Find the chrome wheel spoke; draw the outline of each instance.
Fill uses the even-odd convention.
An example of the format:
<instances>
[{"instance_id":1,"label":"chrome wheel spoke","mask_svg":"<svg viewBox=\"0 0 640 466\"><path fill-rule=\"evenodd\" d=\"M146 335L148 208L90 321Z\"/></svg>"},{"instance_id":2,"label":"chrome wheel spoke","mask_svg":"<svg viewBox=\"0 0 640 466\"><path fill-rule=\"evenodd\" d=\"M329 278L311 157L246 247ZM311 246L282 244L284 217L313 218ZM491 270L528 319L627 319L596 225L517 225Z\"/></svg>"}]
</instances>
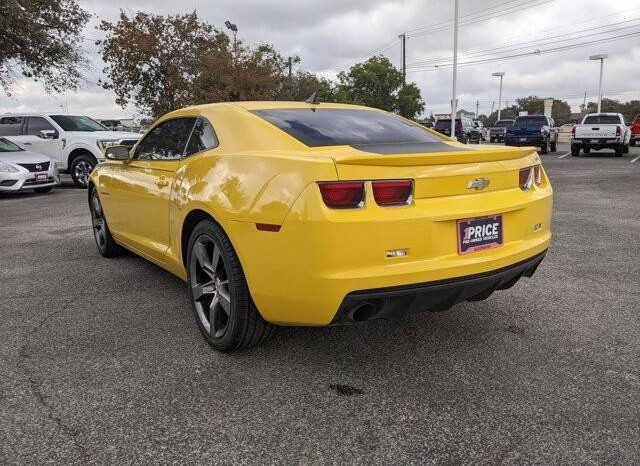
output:
<instances>
[{"instance_id":1,"label":"chrome wheel spoke","mask_svg":"<svg viewBox=\"0 0 640 466\"><path fill-rule=\"evenodd\" d=\"M202 269L211 279L215 279L215 268L213 267L211 259L205 245L199 240L194 246L196 256L198 263Z\"/></svg>"},{"instance_id":2,"label":"chrome wheel spoke","mask_svg":"<svg viewBox=\"0 0 640 466\"><path fill-rule=\"evenodd\" d=\"M232 309L229 283L225 263L219 247L213 239L206 235L202 235L195 242L191 252L190 279L191 293L197 317L204 331L212 338L220 338L224 336L227 330L232 313Z\"/></svg>"},{"instance_id":3,"label":"chrome wheel spoke","mask_svg":"<svg viewBox=\"0 0 640 466\"><path fill-rule=\"evenodd\" d=\"M222 306L218 295L216 295L212 301L210 307L209 312L210 334L216 337L221 337L226 331L229 319L229 314Z\"/></svg>"},{"instance_id":4,"label":"chrome wheel spoke","mask_svg":"<svg viewBox=\"0 0 640 466\"><path fill-rule=\"evenodd\" d=\"M223 281L219 281L216 285L217 293L217 297L219 302L221 306L228 315L230 313L231 305L231 300L229 291L228 280Z\"/></svg>"}]
</instances>

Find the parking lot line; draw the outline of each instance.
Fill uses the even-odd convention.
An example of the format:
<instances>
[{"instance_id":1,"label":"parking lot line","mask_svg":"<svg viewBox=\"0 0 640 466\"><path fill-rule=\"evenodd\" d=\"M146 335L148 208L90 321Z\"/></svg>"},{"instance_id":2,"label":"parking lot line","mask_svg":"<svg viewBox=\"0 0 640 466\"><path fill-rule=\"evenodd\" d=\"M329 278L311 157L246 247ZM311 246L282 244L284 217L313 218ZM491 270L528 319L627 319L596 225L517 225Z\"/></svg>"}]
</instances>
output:
<instances>
[{"instance_id":1,"label":"parking lot line","mask_svg":"<svg viewBox=\"0 0 640 466\"><path fill-rule=\"evenodd\" d=\"M572 153L568 152L558 157L558 159L561 159L566 157Z\"/></svg>"},{"instance_id":2,"label":"parking lot line","mask_svg":"<svg viewBox=\"0 0 640 466\"><path fill-rule=\"evenodd\" d=\"M634 163L640 159L640 156L638 156L636 157L630 161L630 163Z\"/></svg>"}]
</instances>

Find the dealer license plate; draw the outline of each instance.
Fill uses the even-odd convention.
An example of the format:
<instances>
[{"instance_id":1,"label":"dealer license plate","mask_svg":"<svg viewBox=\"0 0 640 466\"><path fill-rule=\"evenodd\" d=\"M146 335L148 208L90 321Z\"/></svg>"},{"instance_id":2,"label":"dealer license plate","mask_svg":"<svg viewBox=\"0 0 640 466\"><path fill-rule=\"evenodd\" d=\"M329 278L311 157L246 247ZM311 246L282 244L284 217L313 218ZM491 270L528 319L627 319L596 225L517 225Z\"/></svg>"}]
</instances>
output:
<instances>
[{"instance_id":1,"label":"dealer license plate","mask_svg":"<svg viewBox=\"0 0 640 466\"><path fill-rule=\"evenodd\" d=\"M592 139L591 138L590 143L595 144L596 144L600 141L597 139Z\"/></svg>"},{"instance_id":2,"label":"dealer license plate","mask_svg":"<svg viewBox=\"0 0 640 466\"><path fill-rule=\"evenodd\" d=\"M520 138L520 142L526 142L527 140L527 138Z\"/></svg>"},{"instance_id":3,"label":"dealer license plate","mask_svg":"<svg viewBox=\"0 0 640 466\"><path fill-rule=\"evenodd\" d=\"M45 173L36 173L35 176L35 181L38 183L46 183L48 180L48 175L45 171Z\"/></svg>"},{"instance_id":4,"label":"dealer license plate","mask_svg":"<svg viewBox=\"0 0 640 466\"><path fill-rule=\"evenodd\" d=\"M502 215L496 215L494 216L457 220L458 248L458 254L464 254L471 253L481 250L498 247L503 244L503 220Z\"/></svg>"}]
</instances>

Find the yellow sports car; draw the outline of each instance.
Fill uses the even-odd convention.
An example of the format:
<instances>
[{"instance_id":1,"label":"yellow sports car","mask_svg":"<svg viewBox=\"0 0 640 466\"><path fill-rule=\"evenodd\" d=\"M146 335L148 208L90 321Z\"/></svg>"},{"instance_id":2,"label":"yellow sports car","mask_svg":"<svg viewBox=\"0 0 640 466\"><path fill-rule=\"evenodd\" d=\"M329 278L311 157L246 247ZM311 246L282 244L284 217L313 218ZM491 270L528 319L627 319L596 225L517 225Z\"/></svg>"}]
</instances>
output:
<instances>
[{"instance_id":1,"label":"yellow sports car","mask_svg":"<svg viewBox=\"0 0 640 466\"><path fill-rule=\"evenodd\" d=\"M266 339L275 325L320 326L381 318L394 319L416 311L442 311L462 301L486 299L494 290L512 287L521 276L531 276L546 253L551 235L552 188L534 148L466 146L393 114L361 106L287 102L240 102L196 106L174 111L160 118L133 148L118 146L106 148L106 160L91 173L88 195L96 243L102 256L115 257L124 247L188 281L196 321L207 342L221 351L238 350Z\"/></svg>"}]
</instances>

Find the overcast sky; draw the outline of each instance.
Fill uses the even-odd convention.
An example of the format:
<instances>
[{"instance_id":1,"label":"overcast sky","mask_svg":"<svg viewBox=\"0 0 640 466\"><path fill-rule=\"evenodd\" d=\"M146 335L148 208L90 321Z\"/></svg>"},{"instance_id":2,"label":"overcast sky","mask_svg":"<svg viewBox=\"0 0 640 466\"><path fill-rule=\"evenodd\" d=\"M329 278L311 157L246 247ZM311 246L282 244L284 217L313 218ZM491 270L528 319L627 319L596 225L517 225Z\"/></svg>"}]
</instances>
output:
<instances>
[{"instance_id":1,"label":"overcast sky","mask_svg":"<svg viewBox=\"0 0 640 466\"><path fill-rule=\"evenodd\" d=\"M135 108L122 109L115 104L113 94L95 86L103 66L93 42L102 35L94 28L101 18L116 20L120 9L130 13L139 10L161 14L173 14L196 10L202 19L221 28L227 18L239 26L239 37L252 44L263 42L274 44L283 54L298 54L302 59L301 68L331 76L374 53L383 53L400 67L400 33L407 32L407 48L408 80L418 83L427 105L427 112L446 113L450 108L452 73L450 65L453 41L453 0L218 0L214 1L176 0L80 0L81 4L94 15L84 34L83 48L92 65L84 73L85 83L79 91L60 95L47 95L41 86L28 80L18 81L11 98L0 94L0 111L40 110L49 111L62 109L99 118L137 116ZM474 111L478 100L480 113L489 113L498 96L498 78L490 76L493 71L505 71L503 103L529 94L566 99L577 110L585 91L589 100L596 100L599 65L587 59L590 54L609 53L605 63L603 92L607 96L623 100L640 99L640 35L537 55L533 53L640 32L640 0L460 0L461 23L459 41L458 107ZM502 57L521 54L526 56L507 60ZM483 63L467 63L490 60Z\"/></svg>"}]
</instances>

